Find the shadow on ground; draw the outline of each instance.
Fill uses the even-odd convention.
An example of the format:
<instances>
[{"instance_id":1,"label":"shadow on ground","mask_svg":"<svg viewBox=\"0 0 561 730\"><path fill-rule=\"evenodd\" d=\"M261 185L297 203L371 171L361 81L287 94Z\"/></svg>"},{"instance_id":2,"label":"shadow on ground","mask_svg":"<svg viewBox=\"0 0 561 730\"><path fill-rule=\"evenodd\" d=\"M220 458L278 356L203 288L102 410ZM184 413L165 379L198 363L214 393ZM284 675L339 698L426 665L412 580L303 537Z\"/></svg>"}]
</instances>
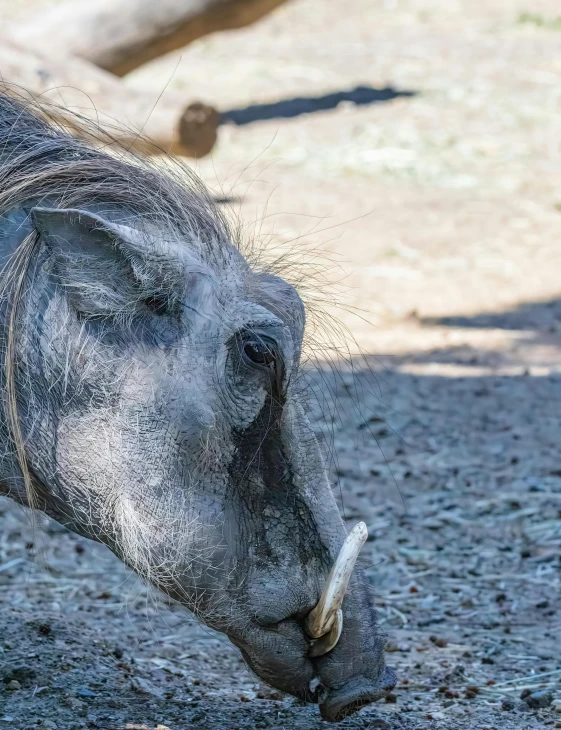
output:
<instances>
[{"instance_id":1,"label":"shadow on ground","mask_svg":"<svg viewBox=\"0 0 561 730\"><path fill-rule=\"evenodd\" d=\"M448 327L456 329L466 329L493 330L513 333L508 346L501 349L488 349L478 348L469 342L428 351L415 352L403 355L404 362L420 364L436 363L465 366L484 366L492 368L509 367L546 367L556 370L561 368L561 298L556 298L546 301L523 303L511 309L498 312L486 312L470 316L457 315L437 318L419 318L418 322L423 327Z\"/></svg>"},{"instance_id":2,"label":"shadow on ground","mask_svg":"<svg viewBox=\"0 0 561 730\"><path fill-rule=\"evenodd\" d=\"M415 96L417 92L406 90L399 90L392 87L378 88L367 86L358 86L353 89L315 97L299 97L266 104L253 105L243 108L226 111L222 113L222 122L235 124L239 126L249 124L254 122L285 118L291 118L306 114L334 109L340 104L345 102L360 106L388 102L401 97L410 97Z\"/></svg>"},{"instance_id":3,"label":"shadow on ground","mask_svg":"<svg viewBox=\"0 0 561 730\"><path fill-rule=\"evenodd\" d=\"M422 324L431 326L436 325L442 325L452 327L475 328L486 328L512 330L530 330L542 332L554 332L561 329L561 297L547 301L524 303L513 309L497 313L482 313L471 316L452 316L440 318L426 318L419 320Z\"/></svg>"},{"instance_id":4,"label":"shadow on ground","mask_svg":"<svg viewBox=\"0 0 561 730\"><path fill-rule=\"evenodd\" d=\"M458 349L442 347L431 353L378 354L356 363L355 372L326 370L311 375L316 429L330 439L337 456L331 471L349 526L364 519L371 534L361 557L366 577L375 586L380 620L389 635L388 662L397 669L399 681L393 702L372 706L337 726L346 730L384 729L402 730L470 730L475 727L538 730L555 719L549 707L532 709L520 699L521 688L558 690L561 673L556 642L561 630L561 611L558 600L561 533L561 375L507 375L474 369L474 376L450 377L437 367L408 372L408 363L458 362ZM60 730L81 730L84 726L109 730L137 729L215 730L322 730L325 726L314 707L304 706L259 685L244 667L235 649L185 621L180 607L150 612L150 604L126 600L124 566L108 553L102 561L97 546L60 528L44 533L42 561L32 562L33 530L6 501L0 503L4 539L0 540L0 604L3 652L0 659L0 714L17 730L38 730L49 722ZM541 330L550 308L547 303L526 305L497 316L518 330L528 311L534 329ZM504 352L478 352L479 363L490 364Z\"/></svg>"}]
</instances>

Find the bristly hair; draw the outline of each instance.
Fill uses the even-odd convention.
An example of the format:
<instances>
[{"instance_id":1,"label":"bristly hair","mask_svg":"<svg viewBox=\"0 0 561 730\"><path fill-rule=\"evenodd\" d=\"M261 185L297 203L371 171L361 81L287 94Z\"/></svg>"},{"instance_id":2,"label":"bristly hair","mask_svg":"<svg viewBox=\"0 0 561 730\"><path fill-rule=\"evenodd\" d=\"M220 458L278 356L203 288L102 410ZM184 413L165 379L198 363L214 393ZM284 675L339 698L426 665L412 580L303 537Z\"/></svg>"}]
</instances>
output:
<instances>
[{"instance_id":1,"label":"bristly hair","mask_svg":"<svg viewBox=\"0 0 561 730\"><path fill-rule=\"evenodd\" d=\"M111 132L75 115L70 126L80 135L71 135L59 121L59 109L48 103L17 93L12 86L4 85L0 90L0 215L32 201L34 205L64 208L77 208L84 205L117 208L137 222L139 228L154 227L175 239L189 241L200 257L212 265L219 265L225 242L238 243L225 218L197 176L182 161L166 156L165 166L156 158L147 158L125 148L112 137ZM15 370L15 359L18 337L18 316L28 274L35 258L38 236L32 232L19 245L15 254L0 274L0 301L6 309L7 324L2 344L7 402L7 423L24 480L27 502L30 507L38 506L30 472L26 461L25 446L19 422Z\"/></svg>"},{"instance_id":2,"label":"bristly hair","mask_svg":"<svg viewBox=\"0 0 561 730\"><path fill-rule=\"evenodd\" d=\"M139 219L157 224L164 230L200 243L202 255L214 256L217 241L232 240L228 224L199 178L185 165L175 158L167 157L165 167L155 158L144 157L116 142L109 132L84 119L73 119L73 127L81 132L80 137L71 135L49 112L51 105L23 98L16 99L3 93L0 85L0 213L32 199L37 206L43 200L56 207L106 204L120 207Z\"/></svg>"},{"instance_id":3,"label":"bristly hair","mask_svg":"<svg viewBox=\"0 0 561 730\"><path fill-rule=\"evenodd\" d=\"M91 121L43 99L36 99L14 86L0 82L0 216L28 202L49 207L74 208L93 205L122 211L124 217L135 220L135 227L156 229L173 239L188 241L193 250L213 268L220 268L228 242L241 249L251 268L277 274L294 285L306 303L307 323L303 361L308 366L320 356L335 376L341 359L352 373L356 368L346 342L356 343L347 328L326 310L338 302L340 295L330 270L338 268L323 251L312 249L299 239L292 249L281 248L277 258L262 260L263 247L253 235L248 241L240 221L225 216L200 180L185 163L160 149L161 156L146 157L122 145L105 123L103 128ZM15 360L19 333L18 317L28 275L36 259L38 236L33 232L20 243L14 256L0 274L0 306L5 307L6 325L0 345L4 362L7 425L24 479L27 502L30 507L40 506L26 459L25 446L19 423ZM332 409L331 399L336 397L320 368L319 374L322 385L311 394L321 409ZM334 459L333 446L327 443L327 450Z\"/></svg>"}]
</instances>

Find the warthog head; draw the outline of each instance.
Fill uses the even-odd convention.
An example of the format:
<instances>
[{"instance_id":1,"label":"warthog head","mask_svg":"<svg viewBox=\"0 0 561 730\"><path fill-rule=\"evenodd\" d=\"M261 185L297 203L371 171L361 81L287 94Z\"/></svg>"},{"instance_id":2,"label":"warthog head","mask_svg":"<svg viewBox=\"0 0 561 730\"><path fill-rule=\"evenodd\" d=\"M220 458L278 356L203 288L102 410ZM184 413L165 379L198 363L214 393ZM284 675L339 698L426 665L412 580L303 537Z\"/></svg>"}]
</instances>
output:
<instances>
[{"instance_id":1,"label":"warthog head","mask_svg":"<svg viewBox=\"0 0 561 730\"><path fill-rule=\"evenodd\" d=\"M0 100L0 243L12 262L4 279L5 427L18 448L1 461L4 491L80 533L104 543L143 577L194 612L204 623L227 634L259 677L277 688L319 705L324 718L335 721L380 697L395 684L393 672L384 668L383 639L377 627L371 592L359 575L349 576L366 533L361 525L348 538L332 495L320 449L307 418L299 371L306 313L296 290L282 279L251 267L207 193L191 177L186 181L126 155L110 155L66 135L7 99Z\"/></svg>"}]
</instances>

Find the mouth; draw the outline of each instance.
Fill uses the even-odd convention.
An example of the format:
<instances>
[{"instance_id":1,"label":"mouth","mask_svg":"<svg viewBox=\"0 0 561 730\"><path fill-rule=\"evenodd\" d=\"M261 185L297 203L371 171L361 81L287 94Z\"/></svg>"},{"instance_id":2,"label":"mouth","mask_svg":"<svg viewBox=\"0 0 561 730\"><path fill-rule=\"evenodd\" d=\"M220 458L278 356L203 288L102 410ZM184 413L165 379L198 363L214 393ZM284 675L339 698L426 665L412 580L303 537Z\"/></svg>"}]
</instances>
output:
<instances>
[{"instance_id":1,"label":"mouth","mask_svg":"<svg viewBox=\"0 0 561 730\"><path fill-rule=\"evenodd\" d=\"M310 656L310 641L301 625L293 621L285 621L274 630L255 626L251 650L246 645L237 644L249 668L263 680L278 689L308 703L318 704L322 719L329 722L339 722L364 707L383 698L396 685L396 677L392 669L385 667L378 682L364 676L355 676L340 685L328 687L323 684L321 678L320 665L324 664L326 656L319 662ZM267 646L269 652L265 655L255 648Z\"/></svg>"},{"instance_id":2,"label":"mouth","mask_svg":"<svg viewBox=\"0 0 561 730\"><path fill-rule=\"evenodd\" d=\"M385 696L396 684L395 673L383 665L383 639L378 635L375 616L356 601L356 582L343 611L343 602L359 552L368 535L364 523L359 523L347 536L328 576L318 602L314 608L298 618L294 616L269 626L255 623L245 629L243 637L229 636L241 651L248 666L265 682L306 702L319 704L321 716L326 721L337 722ZM368 591L364 597L368 604Z\"/></svg>"},{"instance_id":3,"label":"mouth","mask_svg":"<svg viewBox=\"0 0 561 730\"><path fill-rule=\"evenodd\" d=\"M251 629L251 642L247 642L247 634L241 642L235 637L230 636L230 640L239 648L245 661L249 667L258 677L277 689L292 695L308 703L318 703L320 685L316 678L317 670L308 655L310 644L301 625L294 621L284 621L273 630L255 624Z\"/></svg>"}]
</instances>

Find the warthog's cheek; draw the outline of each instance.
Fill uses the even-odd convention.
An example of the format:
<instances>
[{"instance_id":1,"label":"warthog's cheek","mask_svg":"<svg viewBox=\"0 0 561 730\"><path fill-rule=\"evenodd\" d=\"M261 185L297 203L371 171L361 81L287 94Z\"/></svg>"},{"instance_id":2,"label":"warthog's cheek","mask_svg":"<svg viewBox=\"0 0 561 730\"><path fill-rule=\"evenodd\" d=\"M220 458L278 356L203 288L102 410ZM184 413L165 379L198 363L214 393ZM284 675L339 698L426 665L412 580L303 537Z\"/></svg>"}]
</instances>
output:
<instances>
[{"instance_id":1,"label":"warthog's cheek","mask_svg":"<svg viewBox=\"0 0 561 730\"><path fill-rule=\"evenodd\" d=\"M315 694L309 687L315 676L315 670L307 655L309 644L304 635L301 627L295 621L284 621L274 629L265 629L256 625L245 633L243 640L231 636L231 641L239 647L249 667L263 680L275 688L309 702L317 701Z\"/></svg>"}]
</instances>

